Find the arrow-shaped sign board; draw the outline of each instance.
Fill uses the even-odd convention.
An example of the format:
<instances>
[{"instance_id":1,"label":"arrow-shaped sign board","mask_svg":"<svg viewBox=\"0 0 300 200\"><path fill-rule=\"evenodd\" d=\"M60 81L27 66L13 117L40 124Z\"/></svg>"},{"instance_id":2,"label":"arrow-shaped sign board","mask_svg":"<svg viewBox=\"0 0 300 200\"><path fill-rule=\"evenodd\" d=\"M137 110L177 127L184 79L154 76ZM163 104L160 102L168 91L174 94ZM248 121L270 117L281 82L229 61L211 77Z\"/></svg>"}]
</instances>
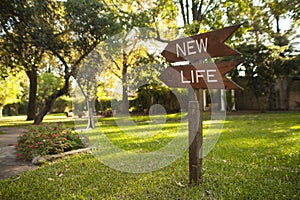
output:
<instances>
[{"instance_id":1,"label":"arrow-shaped sign board","mask_svg":"<svg viewBox=\"0 0 300 200\"><path fill-rule=\"evenodd\" d=\"M190 61L190 63L197 63L199 64L169 67L164 71L163 71L159 77L164 83L170 87L181 88L193 88L197 99L196 103L191 101L189 105L189 149L189 161L190 183L194 182L198 184L201 178L202 158L202 153L203 133L202 129L203 113L201 106L203 97L199 89L235 89L240 88L238 85L226 78L225 74L230 70L240 64L240 61L231 61L215 63L200 63L200 59L229 56L239 54L237 51L229 47L224 42L241 26L237 25L218 30L181 39L179 39L169 42L162 54L168 62L186 61ZM197 118L200 119L195 124L195 122ZM195 110L199 109L199 114Z\"/></svg>"},{"instance_id":2,"label":"arrow-shaped sign board","mask_svg":"<svg viewBox=\"0 0 300 200\"><path fill-rule=\"evenodd\" d=\"M240 61L229 61L225 62L213 63L208 63L189 65L170 67L163 71L159 77L160 80L164 82L168 86L174 88L186 88L193 87L191 88L212 89L241 89L241 87L227 78L225 75L227 72L241 63Z\"/></svg>"},{"instance_id":3,"label":"arrow-shaped sign board","mask_svg":"<svg viewBox=\"0 0 300 200\"><path fill-rule=\"evenodd\" d=\"M175 40L169 42L162 53L166 60L170 62L185 61L190 61L197 60L205 58L210 58L228 56L239 54L239 52L229 47L224 43L241 25L236 25L217 30L189 37Z\"/></svg>"}]
</instances>

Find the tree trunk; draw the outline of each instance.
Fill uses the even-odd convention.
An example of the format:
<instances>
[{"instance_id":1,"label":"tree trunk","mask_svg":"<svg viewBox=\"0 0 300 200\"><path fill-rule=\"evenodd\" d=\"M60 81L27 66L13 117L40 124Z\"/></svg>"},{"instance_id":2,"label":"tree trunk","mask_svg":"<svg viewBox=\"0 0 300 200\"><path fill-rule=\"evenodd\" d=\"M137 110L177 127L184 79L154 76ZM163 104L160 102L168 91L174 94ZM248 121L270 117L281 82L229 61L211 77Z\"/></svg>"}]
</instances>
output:
<instances>
[{"instance_id":1,"label":"tree trunk","mask_svg":"<svg viewBox=\"0 0 300 200\"><path fill-rule=\"evenodd\" d=\"M290 104L289 103L290 99L290 95L292 83L292 78L288 77L287 80L288 78L287 82L286 95L286 109L289 110L290 110Z\"/></svg>"},{"instance_id":2,"label":"tree trunk","mask_svg":"<svg viewBox=\"0 0 300 200\"><path fill-rule=\"evenodd\" d=\"M263 113L265 112L264 103L264 97L262 96L255 95L256 99L259 109L260 112Z\"/></svg>"},{"instance_id":3,"label":"tree trunk","mask_svg":"<svg viewBox=\"0 0 300 200\"><path fill-rule=\"evenodd\" d=\"M26 72L26 73L30 81L29 101L27 111L27 121L32 120L34 120L36 116L36 110L37 88L37 69L35 68L31 69L33 70L27 71Z\"/></svg>"},{"instance_id":4,"label":"tree trunk","mask_svg":"<svg viewBox=\"0 0 300 200\"><path fill-rule=\"evenodd\" d=\"M90 101L89 98L86 98L86 104L88 111L88 124L87 129L91 129L95 128L95 125L93 115L93 101Z\"/></svg>"},{"instance_id":5,"label":"tree trunk","mask_svg":"<svg viewBox=\"0 0 300 200\"><path fill-rule=\"evenodd\" d=\"M40 112L39 112L34 121L34 124L40 124L43 120L44 116L50 111L53 106L55 102L56 98L58 98L58 95L56 93L47 98L44 106Z\"/></svg>"},{"instance_id":6,"label":"tree trunk","mask_svg":"<svg viewBox=\"0 0 300 200\"><path fill-rule=\"evenodd\" d=\"M44 106L38 114L34 121L34 124L40 124L43 120L44 116L49 112L50 112L57 98L65 94L67 94L69 87L69 81L70 77L68 76L69 77L65 77L65 84L63 88L54 92L51 96L46 99Z\"/></svg>"},{"instance_id":7,"label":"tree trunk","mask_svg":"<svg viewBox=\"0 0 300 200\"><path fill-rule=\"evenodd\" d=\"M276 32L279 33L280 33L279 20L279 16L277 16L275 17L276 21Z\"/></svg>"},{"instance_id":8,"label":"tree trunk","mask_svg":"<svg viewBox=\"0 0 300 200\"><path fill-rule=\"evenodd\" d=\"M128 97L127 84L127 74L123 75L122 83L123 87L122 103L122 113L124 114L128 113L129 107Z\"/></svg>"},{"instance_id":9,"label":"tree trunk","mask_svg":"<svg viewBox=\"0 0 300 200\"><path fill-rule=\"evenodd\" d=\"M19 114L19 104L14 104L14 106L13 106L15 110L15 115L18 116Z\"/></svg>"},{"instance_id":10,"label":"tree trunk","mask_svg":"<svg viewBox=\"0 0 300 200\"><path fill-rule=\"evenodd\" d=\"M128 113L129 107L128 97L127 80L127 71L128 67L127 60L127 56L126 52L123 52L123 62L122 79L122 86L123 90L122 94L123 92L122 99L122 114L124 114Z\"/></svg>"},{"instance_id":11,"label":"tree trunk","mask_svg":"<svg viewBox=\"0 0 300 200\"><path fill-rule=\"evenodd\" d=\"M4 106L0 105L0 118L4 117L3 116L3 107Z\"/></svg>"}]
</instances>

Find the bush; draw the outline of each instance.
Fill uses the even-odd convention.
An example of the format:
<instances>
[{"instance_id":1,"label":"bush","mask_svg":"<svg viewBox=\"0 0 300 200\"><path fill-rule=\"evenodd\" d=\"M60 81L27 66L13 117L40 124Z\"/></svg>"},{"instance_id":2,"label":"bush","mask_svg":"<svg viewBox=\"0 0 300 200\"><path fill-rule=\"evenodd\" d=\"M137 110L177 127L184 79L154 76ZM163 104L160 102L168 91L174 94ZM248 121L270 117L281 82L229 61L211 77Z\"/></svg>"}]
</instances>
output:
<instances>
[{"instance_id":1,"label":"bush","mask_svg":"<svg viewBox=\"0 0 300 200\"><path fill-rule=\"evenodd\" d=\"M96 110L99 111L111 110L112 108L111 103L113 100L109 98L105 99L104 98L102 99L97 99L95 103Z\"/></svg>"},{"instance_id":2,"label":"bush","mask_svg":"<svg viewBox=\"0 0 300 200\"><path fill-rule=\"evenodd\" d=\"M18 137L18 143L16 147L18 153L18 157L22 159L29 160L36 156L41 156L60 153L76 149L83 148L84 145L79 136L74 130L67 129L59 124L46 124L44 125L34 125L30 126L26 132Z\"/></svg>"},{"instance_id":3,"label":"bush","mask_svg":"<svg viewBox=\"0 0 300 200\"><path fill-rule=\"evenodd\" d=\"M180 112L180 109L185 109L180 106L180 99L178 99L175 95L172 90L159 84L146 84L139 88L137 92L137 96L132 100L130 102L130 109L131 107L134 112L144 112L144 109L149 110L152 105L157 104L162 105L168 113ZM185 98L187 98L187 94L184 94L184 92L181 92L181 94L177 97ZM185 105L186 107L187 109L187 105Z\"/></svg>"},{"instance_id":4,"label":"bush","mask_svg":"<svg viewBox=\"0 0 300 200\"><path fill-rule=\"evenodd\" d=\"M70 112L68 111L72 110L72 98L65 95L63 96L62 96L56 99L55 103L51 111L51 113L55 113Z\"/></svg>"}]
</instances>

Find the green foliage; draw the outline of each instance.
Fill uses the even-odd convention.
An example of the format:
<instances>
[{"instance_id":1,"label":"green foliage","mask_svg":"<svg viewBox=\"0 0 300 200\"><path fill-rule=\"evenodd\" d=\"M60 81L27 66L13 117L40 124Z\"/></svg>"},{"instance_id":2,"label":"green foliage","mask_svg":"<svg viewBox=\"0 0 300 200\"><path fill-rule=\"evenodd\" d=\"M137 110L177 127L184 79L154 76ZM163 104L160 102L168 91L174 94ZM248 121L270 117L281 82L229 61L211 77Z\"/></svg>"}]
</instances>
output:
<instances>
[{"instance_id":1,"label":"green foliage","mask_svg":"<svg viewBox=\"0 0 300 200\"><path fill-rule=\"evenodd\" d=\"M150 110L149 109L152 105L157 104L161 105L165 108L167 113L178 112L180 109L179 100L170 89L161 85L152 83L154 84L150 84L144 85L137 90L137 95L130 103L132 107L133 105L134 111L141 112L143 112L145 108L146 109ZM184 97L184 93L180 96Z\"/></svg>"},{"instance_id":2,"label":"green foliage","mask_svg":"<svg viewBox=\"0 0 300 200\"><path fill-rule=\"evenodd\" d=\"M96 0L68 0L65 4L65 10L66 12L64 16L69 28L72 30L73 34L71 34L67 37L73 38L71 39L75 42L71 44L67 41L64 41L72 48L74 47L79 50L88 51L95 47L95 45L91 45L91 43L96 42L98 45L99 40L103 40L107 38L111 34L121 31L119 23L116 23L114 14L110 8L106 6L104 2ZM76 40L74 41L74 36L76 37Z\"/></svg>"},{"instance_id":3,"label":"green foliage","mask_svg":"<svg viewBox=\"0 0 300 200\"><path fill-rule=\"evenodd\" d=\"M65 160L59 161L43 166L36 170L27 172L11 178L0 181L0 198L5 199L116 199L180 199L184 200L215 199L298 199L299 187L299 143L300 135L299 112L288 113L250 114L243 115L228 116L220 138L214 148L203 161L203 178L201 184L193 187L189 186L188 157L187 152L180 158L170 165L158 171L141 174L124 173L114 170L103 164L94 156L87 154L73 156ZM164 135L160 136L157 132L148 130L153 136L140 141L133 137L135 132L144 126L150 118L141 116L133 118L136 122L140 122L140 126L130 130L130 134L116 131L116 126L112 118L99 120L104 124L101 128L117 145L131 151L153 151L169 141L174 133L174 129L164 129ZM175 116L174 121L169 119L165 126L169 126L177 122ZM209 121L204 121L205 131Z\"/></svg>"},{"instance_id":4,"label":"green foliage","mask_svg":"<svg viewBox=\"0 0 300 200\"><path fill-rule=\"evenodd\" d=\"M114 14L110 10L103 2L95 0L91 1L83 0L69 0L65 2L50 0L43 1L39 0L27 1L5 1L1 3L0 9L4 12L0 17L0 29L3 34L1 38L1 60L8 66L18 67L29 72L33 70L36 71L43 62L49 64L56 67L55 71L61 75L61 79L64 84L60 87L55 87L54 91L48 92L43 107L38 114L34 123L40 123L45 115L49 112L56 98L68 93L70 77L76 75L80 66L79 64L100 42L104 40L112 34L120 31L120 26L114 18Z\"/></svg>"},{"instance_id":5,"label":"green foliage","mask_svg":"<svg viewBox=\"0 0 300 200\"><path fill-rule=\"evenodd\" d=\"M11 73L5 78L7 79L1 79L0 77L0 92L1 90L0 97L0 117L2 117L2 110L5 105L9 104L18 103L21 99L23 92L22 82L23 78L22 74L17 74L15 75Z\"/></svg>"},{"instance_id":6,"label":"green foliage","mask_svg":"<svg viewBox=\"0 0 300 200\"><path fill-rule=\"evenodd\" d=\"M274 89L274 87L278 81L286 80L287 84L285 90L287 91L286 95L287 95L290 87L289 86L294 77L296 77L300 73L299 62L299 56L293 56L286 46L282 47L274 45L275 46L267 46L260 42L256 44L241 44L237 49L242 53L241 57L243 61L242 62L242 67L236 69L231 72L231 75L234 81L243 85L244 88L252 92L255 96L259 104L261 111L264 111L267 104L269 104L271 98L277 98ZM285 107L288 109L288 106Z\"/></svg>"},{"instance_id":7,"label":"green foliage","mask_svg":"<svg viewBox=\"0 0 300 200\"><path fill-rule=\"evenodd\" d=\"M54 107L53 105L52 112L55 113L59 113L72 111L72 98L65 95L60 97L55 101Z\"/></svg>"},{"instance_id":8,"label":"green foliage","mask_svg":"<svg viewBox=\"0 0 300 200\"><path fill-rule=\"evenodd\" d=\"M115 14L123 27L126 31L133 29L135 27L144 27L153 28L153 33L157 33L156 37L159 37L159 32L158 28L162 26L164 30L173 29L176 25L177 7L172 0L154 0L156 1L134 0L135 1L130 0L114 1L108 0L107 3L115 12ZM163 32L160 33L163 34Z\"/></svg>"},{"instance_id":9,"label":"green foliage","mask_svg":"<svg viewBox=\"0 0 300 200\"><path fill-rule=\"evenodd\" d=\"M200 1L196 0L186 1L181 0L175 2L179 4L181 14L180 16L183 22L183 26L184 30L187 35L192 35L225 27L225 26L242 23L247 23L237 32L245 32L245 28L248 28L249 26L247 18L248 18L250 12L255 12L256 7L249 5L249 1L242 0L230 1Z\"/></svg>"},{"instance_id":10,"label":"green foliage","mask_svg":"<svg viewBox=\"0 0 300 200\"><path fill-rule=\"evenodd\" d=\"M41 156L60 153L84 147L84 146L79 136L75 131L68 129L64 127L59 124L46 124L44 125L34 125L30 126L26 132L18 137L18 143L16 147L18 153L18 157L25 160L30 160L36 156Z\"/></svg>"},{"instance_id":11,"label":"green foliage","mask_svg":"<svg viewBox=\"0 0 300 200\"><path fill-rule=\"evenodd\" d=\"M23 89L21 85L22 77L22 75L18 74L17 75L11 74L5 79L0 79L0 91L1 89L0 98L0 105L3 106L7 104L18 103L20 97L21 97Z\"/></svg>"},{"instance_id":12,"label":"green foliage","mask_svg":"<svg viewBox=\"0 0 300 200\"><path fill-rule=\"evenodd\" d=\"M114 100L110 99L98 99L97 101L96 99L95 106L97 111L103 111L110 110L112 109L111 104L111 102Z\"/></svg>"},{"instance_id":13,"label":"green foliage","mask_svg":"<svg viewBox=\"0 0 300 200\"><path fill-rule=\"evenodd\" d=\"M53 74L54 73L50 73L46 72L48 73L41 73L38 77L38 99L41 104L46 99L56 90L58 90L63 87L63 83L62 78L58 76Z\"/></svg>"}]
</instances>

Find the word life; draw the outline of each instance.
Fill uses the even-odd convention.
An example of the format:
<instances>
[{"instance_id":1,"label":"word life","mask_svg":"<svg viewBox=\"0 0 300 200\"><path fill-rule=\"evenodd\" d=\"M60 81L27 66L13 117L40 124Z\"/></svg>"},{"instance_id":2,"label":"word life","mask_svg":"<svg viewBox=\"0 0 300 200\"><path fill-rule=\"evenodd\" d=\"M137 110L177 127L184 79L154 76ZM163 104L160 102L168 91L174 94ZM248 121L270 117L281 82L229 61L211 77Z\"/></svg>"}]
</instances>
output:
<instances>
[{"instance_id":1,"label":"word life","mask_svg":"<svg viewBox=\"0 0 300 200\"><path fill-rule=\"evenodd\" d=\"M196 69L190 71L188 75L187 72L183 70L180 71L181 81L181 83L186 84L195 83L199 83L200 81L200 80L204 79L205 82L210 83L214 83L218 82L217 75L216 76L217 70L215 69Z\"/></svg>"}]
</instances>

